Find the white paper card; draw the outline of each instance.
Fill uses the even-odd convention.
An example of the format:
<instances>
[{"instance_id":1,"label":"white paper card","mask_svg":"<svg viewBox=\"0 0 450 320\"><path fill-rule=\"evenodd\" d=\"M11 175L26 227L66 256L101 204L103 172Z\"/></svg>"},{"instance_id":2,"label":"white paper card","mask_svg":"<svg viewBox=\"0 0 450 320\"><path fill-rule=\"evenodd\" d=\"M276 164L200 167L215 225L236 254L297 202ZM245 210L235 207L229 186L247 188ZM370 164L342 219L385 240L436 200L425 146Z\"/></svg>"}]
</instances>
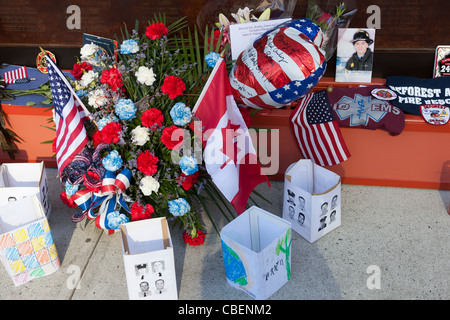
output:
<instances>
[{"instance_id":1,"label":"white paper card","mask_svg":"<svg viewBox=\"0 0 450 320\"><path fill-rule=\"evenodd\" d=\"M254 22L239 24L231 24L229 29L230 35L231 50L232 56L232 60L236 60L242 51L246 50L250 46L251 46L256 39L265 32L273 29L282 23L291 20L290 18L286 19L278 19L258 22Z\"/></svg>"}]
</instances>

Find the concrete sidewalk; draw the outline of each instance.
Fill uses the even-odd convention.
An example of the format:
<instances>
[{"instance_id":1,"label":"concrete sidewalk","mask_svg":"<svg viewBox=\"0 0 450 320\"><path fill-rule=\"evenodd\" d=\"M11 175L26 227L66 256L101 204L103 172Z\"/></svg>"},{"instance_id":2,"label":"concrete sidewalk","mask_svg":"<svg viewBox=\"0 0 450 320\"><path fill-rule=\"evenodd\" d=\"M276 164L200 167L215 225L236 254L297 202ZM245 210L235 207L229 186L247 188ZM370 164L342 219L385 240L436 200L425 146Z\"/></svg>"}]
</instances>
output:
<instances>
[{"instance_id":1,"label":"concrete sidewalk","mask_svg":"<svg viewBox=\"0 0 450 320\"><path fill-rule=\"evenodd\" d=\"M342 225L311 245L296 233L292 232L292 276L288 283L272 296L270 300L315 299L350 300L361 299L450 299L450 217L447 212L450 201L450 191L342 185ZM59 199L61 188L56 177L57 170L46 168L53 208L49 221L61 263L61 268L53 274L16 287L3 267L0 271L0 299L87 300L128 300L123 262L120 233L108 235L95 227L94 223L71 223L71 217L75 209L67 208ZM179 299L186 300L252 300L247 294L228 285L226 281L221 248L220 238L204 214L208 234L204 245L196 247L185 245L178 227L170 229L174 248ZM272 181L270 190L265 184L256 189L273 202L269 205L262 202L260 207L281 217L283 182ZM368 289L367 281L373 272L373 268L380 268L380 289ZM220 229L227 223L218 211L215 221Z\"/></svg>"}]
</instances>

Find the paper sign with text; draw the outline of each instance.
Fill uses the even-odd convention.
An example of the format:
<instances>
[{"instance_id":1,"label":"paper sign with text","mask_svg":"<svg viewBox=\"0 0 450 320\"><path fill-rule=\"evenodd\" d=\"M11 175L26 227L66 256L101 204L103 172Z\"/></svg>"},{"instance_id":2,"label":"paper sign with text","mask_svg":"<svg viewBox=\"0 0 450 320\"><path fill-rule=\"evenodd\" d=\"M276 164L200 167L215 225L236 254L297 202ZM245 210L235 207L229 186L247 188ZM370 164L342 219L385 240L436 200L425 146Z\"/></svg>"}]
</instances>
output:
<instances>
[{"instance_id":1,"label":"paper sign with text","mask_svg":"<svg viewBox=\"0 0 450 320\"><path fill-rule=\"evenodd\" d=\"M282 23L291 20L290 18L286 19L280 19L257 22L253 22L240 24L230 24L230 40L231 44L232 60L236 60L242 51L246 50L258 37L268 31L273 29Z\"/></svg>"}]
</instances>

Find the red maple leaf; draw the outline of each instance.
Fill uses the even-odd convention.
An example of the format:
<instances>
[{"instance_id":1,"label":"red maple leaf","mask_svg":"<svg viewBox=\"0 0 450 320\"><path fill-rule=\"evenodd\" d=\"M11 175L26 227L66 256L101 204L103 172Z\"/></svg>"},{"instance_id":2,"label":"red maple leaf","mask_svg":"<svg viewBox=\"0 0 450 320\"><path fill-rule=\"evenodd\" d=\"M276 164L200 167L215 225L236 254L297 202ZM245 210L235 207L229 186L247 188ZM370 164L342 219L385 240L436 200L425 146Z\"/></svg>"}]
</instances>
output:
<instances>
[{"instance_id":1,"label":"red maple leaf","mask_svg":"<svg viewBox=\"0 0 450 320\"><path fill-rule=\"evenodd\" d=\"M223 147L220 151L224 153L228 158L222 165L220 168L222 169L231 161L235 162L234 163L237 167L237 155L240 150L237 145L237 137L241 134L235 130L240 129L240 125L231 124L231 120L229 120L227 126L221 129L222 133L223 143Z\"/></svg>"}]
</instances>

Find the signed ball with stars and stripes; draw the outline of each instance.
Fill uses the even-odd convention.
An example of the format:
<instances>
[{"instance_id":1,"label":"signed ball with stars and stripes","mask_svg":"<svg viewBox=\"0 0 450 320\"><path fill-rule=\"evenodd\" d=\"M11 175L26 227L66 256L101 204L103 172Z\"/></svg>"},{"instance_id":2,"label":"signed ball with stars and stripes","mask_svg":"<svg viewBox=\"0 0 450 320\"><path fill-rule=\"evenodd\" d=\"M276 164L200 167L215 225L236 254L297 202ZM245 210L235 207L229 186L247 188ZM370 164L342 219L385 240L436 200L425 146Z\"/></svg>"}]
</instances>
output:
<instances>
[{"instance_id":1,"label":"signed ball with stars and stripes","mask_svg":"<svg viewBox=\"0 0 450 320\"><path fill-rule=\"evenodd\" d=\"M256 39L251 46L241 53L235 63L229 75L234 97L239 104L257 109L266 108L279 108L289 104L299 99L312 90L322 77L325 72L327 64L324 51L320 49L323 39L323 35L320 27L307 18L288 21L265 33Z\"/></svg>"}]
</instances>

